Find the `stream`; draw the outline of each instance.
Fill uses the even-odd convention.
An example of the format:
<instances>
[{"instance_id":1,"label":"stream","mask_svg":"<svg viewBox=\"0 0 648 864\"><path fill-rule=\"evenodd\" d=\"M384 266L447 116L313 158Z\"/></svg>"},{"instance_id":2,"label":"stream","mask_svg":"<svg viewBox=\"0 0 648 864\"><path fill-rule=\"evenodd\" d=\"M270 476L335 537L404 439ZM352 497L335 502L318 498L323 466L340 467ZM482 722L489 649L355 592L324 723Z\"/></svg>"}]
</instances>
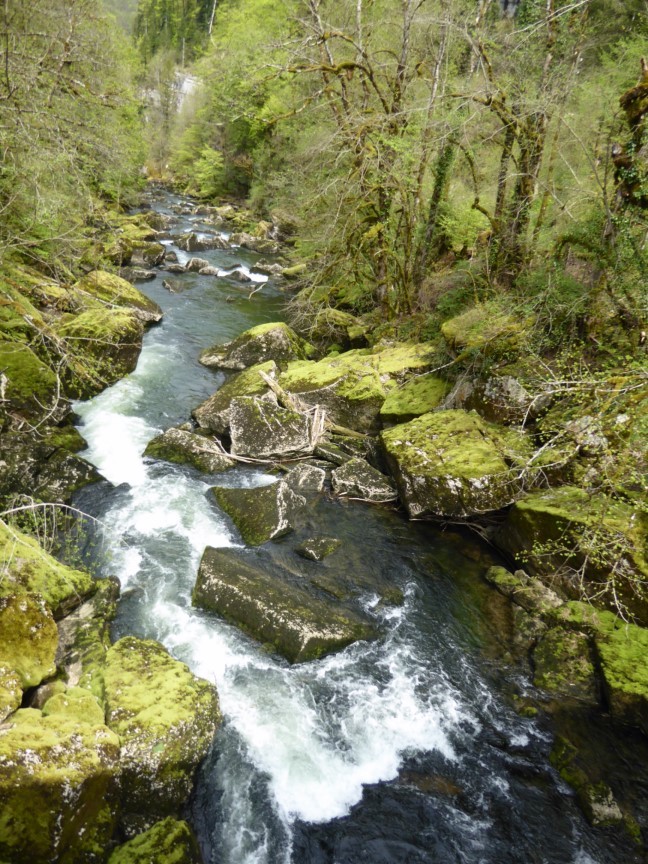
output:
<instances>
[{"instance_id":1,"label":"stream","mask_svg":"<svg viewBox=\"0 0 648 864\"><path fill-rule=\"evenodd\" d=\"M75 406L88 450L84 453L106 480L78 492L74 504L101 522L86 555L99 575L119 575L123 591L113 637L131 634L158 640L174 655L217 686L224 720L201 772L188 816L199 839L206 864L401 864L619 864L636 858L616 848L606 832L589 827L571 791L549 764L553 735L546 717L526 718L513 711L511 694L531 691L528 669L510 654L510 609L479 577L494 559L471 537L422 523L408 523L397 510L321 498L311 515L320 533L338 536L344 544L326 563L306 562L294 555L289 536L274 545L293 568L340 568L357 584L357 602L381 623L385 637L376 643L359 643L321 660L291 667L229 624L191 606L191 594L203 548L243 545L238 533L207 492L212 484L254 487L276 479L258 468L239 467L216 477L201 475L195 469L142 458L145 446L160 430L188 421L191 411L222 383L224 376L197 363L200 350L261 322L283 318L284 295L271 283L243 284L226 273L239 266L248 274L258 255L236 248L196 253L224 271L220 277L164 273L140 287L165 310L162 323L148 331L137 370L95 398ZM191 202L162 190L152 193L151 206L178 219L172 233L215 230L191 214ZM389 607L379 602L379 586L387 583L401 590L404 604ZM165 241L183 263L190 256ZM166 278L174 279L177 294L162 286Z\"/></svg>"}]
</instances>

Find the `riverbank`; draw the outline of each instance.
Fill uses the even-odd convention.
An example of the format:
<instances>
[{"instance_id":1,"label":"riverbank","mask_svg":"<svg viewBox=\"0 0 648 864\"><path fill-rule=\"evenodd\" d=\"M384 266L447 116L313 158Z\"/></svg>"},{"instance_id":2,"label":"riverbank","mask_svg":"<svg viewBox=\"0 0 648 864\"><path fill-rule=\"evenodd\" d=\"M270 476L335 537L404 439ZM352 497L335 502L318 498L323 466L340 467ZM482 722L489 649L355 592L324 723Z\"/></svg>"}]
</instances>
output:
<instances>
[{"instance_id":1,"label":"riverbank","mask_svg":"<svg viewBox=\"0 0 648 864\"><path fill-rule=\"evenodd\" d=\"M438 560L446 560L448 553L438 551L431 557L426 545L436 532L423 526L408 526L398 514L390 515L393 503L374 505L374 509L353 502L344 503L348 499L373 498L378 501L394 502L395 490L385 475L386 464L374 443L381 426L384 450L394 450L390 457L397 490L411 515L424 515L414 508L427 507L433 514L441 501L444 508L452 504L453 511L441 514L454 521L469 514L456 511L477 499L476 495L484 496L490 509L493 495L511 496L512 479L516 479L535 452L517 439L524 440L524 435L491 432L492 419L475 422L474 416L458 406L434 411L432 417L446 412L455 424L451 430L432 430L426 427L420 432L424 442L441 432L463 441L456 457L458 470L461 466L461 452L476 449L480 460L488 465L490 473L481 473L473 485L471 473L476 459L470 458L467 472L456 474L454 482L441 489L433 476L427 485L436 494L433 503L412 497L408 478L417 475L404 462L397 447L404 425L409 436L418 430L410 425L417 416L429 416L431 390L436 396L447 399L448 380L439 379L433 371L439 360L439 349L391 340L340 353L344 345L325 353L325 341L313 348L324 357L310 359L314 351L302 338L292 337L285 327L257 327L251 339L238 339L241 330L249 330L248 310L263 297L262 319L271 320L279 309L281 294L269 285L255 293L262 283L251 265L257 263L238 248L236 261L228 259L238 266L220 266L205 259L206 263L189 265L202 252L206 256L221 254L208 248L184 250L181 245L210 244L209 235L220 237L230 249L227 222L208 226L213 213L196 210L187 202L175 201L181 218L193 220L201 230L173 232L173 249L166 247L164 267L177 269L163 271L151 283L160 305L170 301L171 320L162 321L159 340L151 343L156 349L143 368L98 400L112 411L111 417L123 417L125 424L118 427L81 407L88 439L92 433L92 460L102 473L115 484L129 482L131 489L116 489L111 503L102 503L96 512L115 519L113 533L123 537L133 533L150 544L125 551L116 545L116 565L104 565L104 573L117 567L125 593L114 636L132 632L162 640L173 654L187 660L191 658L193 673L217 678L223 713L227 716L217 749L207 765L229 748L232 757L238 752L240 778L249 770L257 779L265 773L270 779L270 799L293 802L287 805L287 811L279 816L268 803L264 804L262 823L270 831L276 844L265 859L258 857L260 846L255 847L255 860L285 860L286 843L300 850L303 860L327 860L321 850L348 830L329 820L346 812L362 793L361 785L384 780L375 786L375 793L365 794L359 813L371 812L369 799L373 798L375 826L380 824L382 807L388 806L388 795L405 795L410 789L411 805L427 795L426 801L443 802L453 813L453 825L459 830L460 816L478 805L470 792L470 782L483 792L485 780L475 765L473 781L461 776L462 790L452 791L448 777L458 780L452 749L465 750L469 762L472 758L473 747L481 740L476 728L493 729L493 717L475 714L475 705L466 701L461 664L446 653L440 668L448 670L449 681L436 676L434 664L440 662L438 653L434 660L428 659L427 639L436 646L436 638L426 619L415 621L412 591L422 591L420 579L426 573L443 582L449 570L445 564L439 570ZM288 698L302 675L306 684L306 673L294 672L267 655L247 653L255 650L253 640L236 635L236 628L225 628L226 638L234 638L237 647L233 652L222 635L214 636L211 629L217 619L199 614L197 618L184 619L199 562L206 544L216 549L238 547L238 532L219 510L216 526L209 520L204 521L202 508L206 490L214 484L222 490L217 495L219 503L244 528L240 515L246 512L245 492L252 485L254 507L258 509L260 483L275 503L291 499L294 512L289 514L296 530L291 533L283 533L291 524L284 524L286 512L263 520L263 530L270 528L270 534L259 534L258 520L251 526L248 543L262 542L258 550L248 549L245 559L249 565L258 562L266 575L270 572L276 584L292 584L309 595L317 595L320 601L325 600L329 609L349 606L349 613L364 615L374 626L380 625L383 637L376 643L361 642L338 657L334 656L302 667L314 666L314 680L308 679L307 689L315 694L318 668L342 688L335 695L335 703L349 701L355 712L366 703L363 723L373 728L372 712L377 719L368 743L363 734L348 737L341 730L349 726L353 713L346 717L330 718L330 744L345 739L351 758L327 765L333 751L328 747L319 748L317 735L327 735L322 726L315 736L291 733L306 749L292 749L287 739L277 748L276 761L258 737L259 730L277 736L277 730L269 726L269 708L262 700L253 710L252 694L240 704L241 691L233 685L233 670L249 664L260 674L255 676L255 688L269 675L277 692L285 693L287 713L308 708L308 700L301 696L295 702ZM596 622L579 613L580 607L541 589L538 582L524 582L522 575L513 580L504 570L491 570L498 561L464 539L455 539L456 561L452 569L473 573L472 580L456 575L464 591L478 592L479 605L495 604L501 620L518 622L515 638L496 648L499 665L505 652L514 648L521 658L533 650L537 686L542 689L530 691L526 684L517 690L516 704L521 713L515 720L496 697L497 712L506 717L507 731L498 746L502 753L510 752L512 741L523 732L532 737L523 747L515 769L522 772L524 760L537 759L538 752L544 754L535 765L544 776L543 785L548 789L554 784L546 761L547 747L541 744L534 724L540 722L539 731L545 722L542 718L553 702L561 705L560 723L567 740L581 727L574 718L599 711L596 678L600 667L584 668L582 690L576 694L573 688L574 674L567 683L563 676L552 673L552 658L556 656L561 670L565 668L566 651L578 659L593 642L598 652L627 632L609 624L603 616ZM119 641L120 648L108 648L106 620L113 614L110 604L99 604L96 593L94 604L101 607L89 617L95 622L95 632L87 643L96 647L97 639L102 643L103 654L85 665L78 683L91 693L100 709L107 704L108 727L98 724L104 736L119 735L121 747L132 753L128 731L142 721L138 717L130 725L123 715L128 710L128 698L125 706L116 705L116 693L132 685L121 683L124 653L134 651L151 674L151 691L163 687L161 676L166 665L181 682L180 689L168 692L170 702L185 704L194 699L194 687L203 687L185 674L168 656L137 642ZM592 822L599 822L595 831L609 832L628 861L639 860L640 849L633 844L637 834L635 820L643 821L639 796L618 777L618 765L612 769L607 759L596 762L590 755L579 731L577 740L555 747L553 759L564 774L574 776L584 807L590 806ZM140 748L136 762L127 767L116 749L111 751L112 767L102 764L99 772L103 777L113 774L115 792L112 800L117 802L109 817L106 813L89 814L89 821L96 819L103 825L101 836L106 842L120 819L119 837L130 836L152 819L166 815L170 808L176 816L187 815L183 808L189 786L186 780L156 801L156 816L135 807L135 812L122 811L124 798L137 800L130 776L148 776L141 763L147 763L149 771L166 773L171 769L166 767L182 757L169 753L169 763L149 761L178 719L173 712L165 720L166 724L151 731L151 736L136 746ZM215 804L218 795L209 794L214 775L203 773L191 815L194 825L200 827L203 850L229 848L229 861L242 851L232 843L238 829L234 826L244 803L251 817L259 816L253 801L238 798L228 815ZM295 758L311 761L310 773L315 772L317 797L338 771L349 781L355 775L354 799L345 794L328 809L308 808L305 802L314 795L299 772L289 772L288 788L277 780ZM212 478L213 466L194 462L194 468L169 468L160 458L185 458L177 454L178 441L186 453L189 440L189 457L203 459L205 442L220 442L239 467ZM192 334L188 351L196 359L201 349L209 349L203 359L231 364L227 373L194 366L185 376L179 369L174 353L182 341L177 322L192 303L196 313L188 325ZM144 558L152 560L154 543L164 540L165 532L177 532L179 525L184 525L180 532L189 544L187 578L191 581L175 585L173 571L184 540L170 539L163 579L154 569L147 577ZM206 725L198 721L191 739L195 760L187 773L200 761L218 716L208 690L203 689ZM193 409L198 428L183 429L171 442L171 450L152 452L151 460L140 459L148 440L169 426L182 426ZM85 715L99 718L98 712L89 713L85 694L77 694L60 673L56 677L64 683L55 694L47 690L50 702L56 695L59 698L45 711L44 701L42 715L54 714L59 701L65 703L64 710L70 711L69 701L81 696ZM274 643L274 648L281 647L277 631L269 631L267 622L249 621L249 609L244 621L240 610L227 615L236 625L254 633L254 627L262 627L256 635L265 643ZM186 494L201 500L196 510L174 513L171 519L157 506L150 510L152 501L172 501L174 494ZM140 618L142 602L152 595L152 611L164 595L172 600L167 619L154 624L149 610ZM53 727L54 721L35 716L40 707L30 707L23 716L27 733L21 733L26 742L42 724ZM46 657L50 660L38 674L43 674L47 688L52 677L51 654L55 642L46 610L42 610L42 627L49 635ZM511 597L525 611L515 612L508 607L508 600L497 600L498 595L484 584L478 589L475 586L487 571L501 592ZM386 690L384 681L376 690L376 701L370 695L377 685L365 676L364 666L373 664L384 669L390 683ZM450 589L446 620L441 615L434 625L446 634L449 621L456 621L459 600ZM134 406L150 402L153 407L153 430L133 416ZM261 433L246 435L259 411L265 426L274 424L275 433L268 440ZM399 537L404 557L417 562L403 568L403 561L390 550L390 543L380 539L384 533L388 538ZM516 854L512 848L506 853L506 842L496 829L498 840L491 847L499 862L508 860L506 855ZM224 653L234 664L226 669L211 668L202 654L218 656ZM483 669L467 673L473 700L483 685ZM87 493L81 493L78 502L92 501L97 494L113 496L106 485L88 487ZM286 471L286 461L297 455L301 462L314 462L307 473L301 469L295 477L295 468ZM636 704L624 703L619 719L634 723ZM274 478L266 474L270 463L281 467L282 482L266 485ZM67 604L50 598L49 612L58 618ZM228 375L226 384L218 388L219 399L224 400L224 405L209 405L212 391ZM251 395L248 387L236 388L236 375L247 376L248 382L255 376ZM338 548L314 541L339 540L337 533L352 532L353 539L344 537ZM379 754L389 755L377 774L368 768ZM415 830L417 846L424 847L425 819ZM227 350L214 350L209 330L220 338L219 344L231 342ZM333 499L321 495L321 484L331 478ZM374 341L370 331L351 330L353 338ZM213 813L218 812L225 823L217 829L208 824ZM173 213L170 207L163 213L166 229L173 229ZM429 690L425 698L417 689L407 689L407 678ZM31 683L23 704L38 706ZM334 439L326 441L322 434L331 419L337 429L329 429ZM242 742L253 754L251 762L244 758L240 762ZM401 829L391 822L392 837L383 838L388 847ZM265 468L244 467L250 464L241 460L262 459ZM480 560L472 565L461 555L461 548ZM319 710L331 694L323 692L315 699ZM518 803L528 800L528 792L516 787ZM402 753L428 753L402 763ZM570 636L574 626L584 628L585 638ZM221 321L209 324L210 310L217 310ZM48 810L59 820L73 819L72 815ZM322 551L330 551L330 557L314 562L309 555L321 556ZM308 828L310 822L329 822L329 827ZM7 724L18 736L22 722ZM22 843L29 837L31 851L36 847L25 827ZM284 433L290 427L296 436L287 443ZM119 501L127 505L120 518L116 519ZM178 828L178 842L186 842L184 828ZM565 721L564 706L572 705L570 720ZM150 488L148 482L159 477L163 485ZM101 687L107 688L107 703L101 704ZM494 792L486 796L491 810L495 806ZM180 620L187 632L174 637ZM472 726L474 733L461 733L461 724ZM243 721L246 709L250 713L251 730ZM555 852L567 861L575 852ZM55 842L64 844L71 842L65 833ZM264 544L266 536L275 536L279 542ZM401 860L393 847L388 860ZM266 304L265 293L274 292L275 299ZM162 380L152 377L157 366L162 372ZM243 557L237 548L231 550L236 561ZM261 361L265 380L254 368ZM15 766L9 773L10 783L16 780ZM201 436L198 443L203 446L192 446L197 431ZM458 618L475 616L460 609ZM84 592L77 585L73 597L80 597ZM566 836L554 839L558 846L566 842ZM352 834L354 816L346 817ZM363 757L358 756L370 742L369 752ZM313 340L311 327L302 336ZM122 415L122 400L127 400L126 414ZM224 593L218 590L217 602L223 602ZM29 771L20 784L29 785ZM29 583L26 587L32 592L39 586ZM593 625L600 626L603 634L598 636ZM403 777L394 784L399 767ZM464 831L463 843L469 843L469 834ZM356 426L344 434L340 427ZM592 787L606 781L609 788ZM364 322L345 322L347 328ZM302 547L302 555L295 555L297 545ZM352 698L352 691L358 690L358 701ZM293 404L280 404L288 396ZM147 698L133 692L132 699ZM610 778L601 776L603 765ZM409 704L413 717L403 710ZM294 613L295 602L285 611ZM540 721L529 716L540 712ZM204 383L190 383L196 376ZM196 646L187 645L190 635ZM49 572L55 565L47 559ZM276 341L269 338L269 334L279 335ZM528 820L532 811L523 810ZM565 825L561 834L570 835ZM166 257L170 251L178 260ZM182 507L186 507L187 499L182 497ZM83 621L89 613L78 614ZM494 830L483 828L486 836ZM286 489L279 501L279 490ZM539 809L546 814L546 803ZM600 823L615 823L606 828ZM228 249L221 250L223 255L229 255ZM577 745L577 753L568 746ZM59 860L67 860L61 851ZM197 518L202 521L190 528ZM225 214L215 214L221 221ZM115 441L120 440L120 448L115 447ZM111 655L108 663L103 656ZM497 774L503 769L498 763ZM539 663L544 656L544 668ZM41 761L47 767L47 757ZM447 785L441 790L441 780ZM570 809L568 820L574 817ZM169 285L159 284L164 279ZM525 824L521 813L520 824ZM161 596L159 583L163 582Z\"/></svg>"}]
</instances>

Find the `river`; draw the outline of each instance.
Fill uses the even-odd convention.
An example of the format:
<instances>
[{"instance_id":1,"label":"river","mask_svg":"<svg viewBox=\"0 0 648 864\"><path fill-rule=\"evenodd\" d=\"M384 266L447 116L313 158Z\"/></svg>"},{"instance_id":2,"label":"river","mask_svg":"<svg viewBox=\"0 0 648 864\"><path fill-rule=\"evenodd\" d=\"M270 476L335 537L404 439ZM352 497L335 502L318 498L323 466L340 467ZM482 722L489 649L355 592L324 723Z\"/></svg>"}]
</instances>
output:
<instances>
[{"instance_id":1,"label":"river","mask_svg":"<svg viewBox=\"0 0 648 864\"><path fill-rule=\"evenodd\" d=\"M129 633L159 640L198 675L216 683L225 719L202 770L189 814L208 864L459 864L600 864L636 860L617 849L605 832L589 828L569 788L549 765L552 731L545 716L524 718L513 710L512 693L524 696L532 690L527 667L510 653L510 609L479 577L491 560L489 552L470 537L407 521L398 511L322 498L312 516L321 530L344 540L332 559L356 584L359 604L381 622L386 638L373 644L359 643L320 661L290 666L220 619L192 608L190 597L204 546L243 545L235 529L206 492L211 485L257 486L276 479L258 469L241 467L212 479L186 467L142 459L145 444L162 429L187 421L191 411L225 379L196 362L200 349L232 338L254 324L282 317L283 294L268 281L249 299L251 287L232 278L161 273L142 289L165 309L162 323L148 332L137 370L92 400L76 405L81 432L89 444L85 455L106 479L78 494L75 505L101 521L87 555L102 576L112 572L122 580L122 598L113 636ZM207 230L183 198L158 190L151 202L158 211L178 216L173 232ZM238 248L197 253L225 271L241 264L248 271L257 256ZM403 606L381 605L376 586L387 582L403 591ZM296 565L288 537L275 546ZM172 294L161 283L171 277L179 290ZM168 243L182 261L190 257ZM325 567L300 560L299 567Z\"/></svg>"}]
</instances>

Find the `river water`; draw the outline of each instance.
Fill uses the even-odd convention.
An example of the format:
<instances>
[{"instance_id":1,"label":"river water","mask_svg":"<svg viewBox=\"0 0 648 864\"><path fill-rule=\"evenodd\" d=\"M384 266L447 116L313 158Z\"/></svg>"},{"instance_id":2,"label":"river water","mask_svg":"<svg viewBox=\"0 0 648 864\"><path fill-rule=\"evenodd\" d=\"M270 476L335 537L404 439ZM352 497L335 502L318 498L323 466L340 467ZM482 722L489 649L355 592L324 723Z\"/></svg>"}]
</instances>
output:
<instances>
[{"instance_id":1,"label":"river water","mask_svg":"<svg viewBox=\"0 0 648 864\"><path fill-rule=\"evenodd\" d=\"M142 459L145 444L162 429L188 420L191 411L223 382L223 376L197 364L198 351L263 321L282 318L283 296L272 284L242 284L233 278L161 273L142 289L165 309L162 323L148 332L137 370L92 400L76 405L88 449L85 454L106 480L80 492L75 504L101 522L89 555L101 575L113 573L121 578L122 596L114 637L130 633L159 640L198 675L216 683L225 719L203 768L188 816L199 837L206 864L460 864L605 864L636 860L629 851L616 848L606 833L589 828L568 788L548 764L553 735L545 719L520 717L512 708L511 694L532 692L526 668L510 655L510 610L479 578L491 561L489 553L470 538L406 520L395 510L322 499L312 511L319 532L340 537L344 545L324 564L307 563L293 554L290 537L273 546L293 568L336 568L352 583L357 603L383 626L384 639L371 644L359 643L320 661L290 666L220 619L192 608L190 597L203 548L243 545L234 527L206 493L211 485L257 486L276 478L247 466L210 478L190 468ZM159 212L179 214L173 232L210 229L192 216L185 200L161 191L151 201ZM225 271L252 266L256 256L239 249L197 253ZM387 583L403 591L404 604L390 607L379 602L379 588ZM176 294L161 285L165 277L175 281Z\"/></svg>"}]
</instances>

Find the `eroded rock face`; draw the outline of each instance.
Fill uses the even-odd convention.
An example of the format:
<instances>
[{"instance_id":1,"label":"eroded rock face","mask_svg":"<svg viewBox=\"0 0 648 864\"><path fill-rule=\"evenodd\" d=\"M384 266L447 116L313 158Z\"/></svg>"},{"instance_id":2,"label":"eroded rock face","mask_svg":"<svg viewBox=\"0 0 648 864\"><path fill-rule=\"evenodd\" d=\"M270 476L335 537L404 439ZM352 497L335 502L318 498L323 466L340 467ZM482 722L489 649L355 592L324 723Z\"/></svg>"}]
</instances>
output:
<instances>
[{"instance_id":1,"label":"eroded rock face","mask_svg":"<svg viewBox=\"0 0 648 864\"><path fill-rule=\"evenodd\" d=\"M274 361L268 361L251 367L231 377L210 397L191 413L201 429L219 434L228 434L230 425L230 408L233 399L240 396L258 396L276 402L276 398L259 373L263 372L276 380L278 369Z\"/></svg>"},{"instance_id":2,"label":"eroded rock face","mask_svg":"<svg viewBox=\"0 0 648 864\"><path fill-rule=\"evenodd\" d=\"M298 495L282 480L277 483L259 488L234 488L212 487L211 491L222 509L229 515L240 532L245 543L255 546L283 536L293 530L294 519L306 502L304 498Z\"/></svg>"},{"instance_id":3,"label":"eroded rock face","mask_svg":"<svg viewBox=\"0 0 648 864\"><path fill-rule=\"evenodd\" d=\"M244 332L233 341L206 349L200 356L200 361L204 366L240 370L253 365L273 360L277 363L299 359L306 359L312 354L314 349L306 341L302 339L285 323L275 322L256 326Z\"/></svg>"},{"instance_id":4,"label":"eroded rock face","mask_svg":"<svg viewBox=\"0 0 648 864\"><path fill-rule=\"evenodd\" d=\"M411 518L429 515L461 517L502 509L524 493L519 477L520 471L530 458L532 451L530 443L522 434L486 423L475 414L456 410L431 413L383 432L382 440L401 498Z\"/></svg>"},{"instance_id":5,"label":"eroded rock face","mask_svg":"<svg viewBox=\"0 0 648 864\"><path fill-rule=\"evenodd\" d=\"M476 410L480 415L490 422L509 424L525 424L534 419L549 405L551 397L545 393L532 393L513 375L495 375L485 380L462 379L457 383L443 404L445 408L454 409Z\"/></svg>"},{"instance_id":6,"label":"eroded rock face","mask_svg":"<svg viewBox=\"0 0 648 864\"><path fill-rule=\"evenodd\" d=\"M107 864L202 864L202 860L196 840L189 825L185 822L168 817L113 851Z\"/></svg>"},{"instance_id":7,"label":"eroded rock face","mask_svg":"<svg viewBox=\"0 0 648 864\"><path fill-rule=\"evenodd\" d=\"M231 452L236 455L262 459L282 458L312 453L311 424L307 416L282 407L271 401L255 396L242 396L233 399L230 406L230 422Z\"/></svg>"},{"instance_id":8,"label":"eroded rock face","mask_svg":"<svg viewBox=\"0 0 648 864\"><path fill-rule=\"evenodd\" d=\"M225 454L220 444L204 435L197 434L183 429L171 428L150 441L143 455L180 464L189 464L204 473L216 473L225 471L236 463Z\"/></svg>"},{"instance_id":9,"label":"eroded rock face","mask_svg":"<svg viewBox=\"0 0 648 864\"><path fill-rule=\"evenodd\" d=\"M118 810L119 738L104 725L56 713L45 716L37 709L19 709L0 728L0 799L2 806L0 821L0 859L15 864L56 861L65 864L84 862L100 864L105 860L105 850L114 831Z\"/></svg>"},{"instance_id":10,"label":"eroded rock face","mask_svg":"<svg viewBox=\"0 0 648 864\"><path fill-rule=\"evenodd\" d=\"M317 658L345 647L357 640L374 638L376 634L372 625L332 602L327 603L289 582L270 575L261 567L247 559L243 551L229 548L216 549L208 547L203 555L193 596L193 603L201 608L218 613L259 641L267 644L291 662L300 662Z\"/></svg>"},{"instance_id":11,"label":"eroded rock face","mask_svg":"<svg viewBox=\"0 0 648 864\"><path fill-rule=\"evenodd\" d=\"M221 719L215 688L207 682L195 677L185 664L173 659L159 643L126 636L113 645L107 653L104 676L108 727L118 735L121 742L120 768L122 773L123 827L130 837L148 828L163 815L176 815L191 793L195 771L206 754Z\"/></svg>"},{"instance_id":12,"label":"eroded rock face","mask_svg":"<svg viewBox=\"0 0 648 864\"><path fill-rule=\"evenodd\" d=\"M390 478L380 472L363 459L359 458L353 458L333 471L331 480L333 491L339 495L378 503L396 500L397 496L395 487Z\"/></svg>"}]
</instances>

